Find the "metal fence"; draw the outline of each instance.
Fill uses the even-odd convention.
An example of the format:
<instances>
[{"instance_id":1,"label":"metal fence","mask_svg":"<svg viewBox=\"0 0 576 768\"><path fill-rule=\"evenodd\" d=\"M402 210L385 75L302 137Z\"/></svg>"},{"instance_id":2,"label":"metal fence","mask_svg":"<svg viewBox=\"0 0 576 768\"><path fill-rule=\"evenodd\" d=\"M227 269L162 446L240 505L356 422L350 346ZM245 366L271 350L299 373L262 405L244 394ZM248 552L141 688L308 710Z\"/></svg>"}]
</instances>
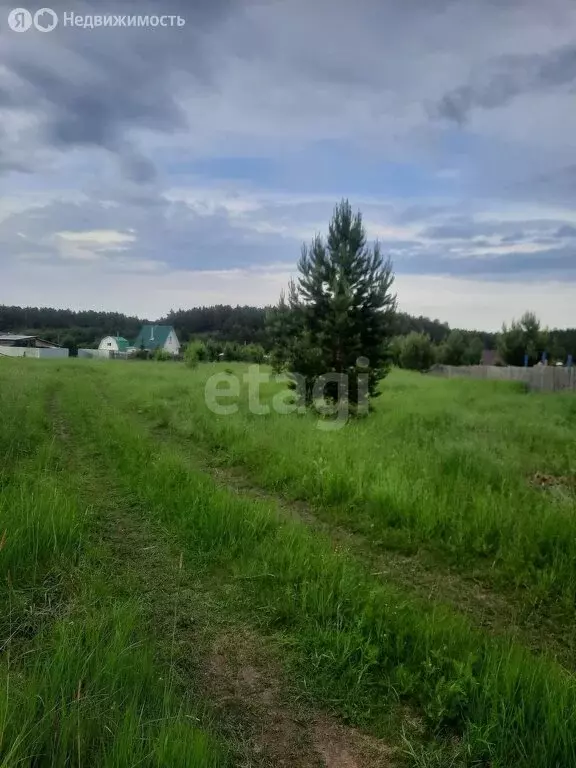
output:
<instances>
[{"instance_id":1,"label":"metal fence","mask_svg":"<svg viewBox=\"0 0 576 768\"><path fill-rule=\"evenodd\" d=\"M524 382L530 390L553 392L568 390L576 391L576 367L548 366L523 367L507 366L459 366L435 365L429 372L430 374L448 377L467 377L477 379Z\"/></svg>"},{"instance_id":2,"label":"metal fence","mask_svg":"<svg viewBox=\"0 0 576 768\"><path fill-rule=\"evenodd\" d=\"M31 347L0 346L0 355L10 357L23 357L40 359L57 358L67 358L69 355L69 350L66 348L53 348Z\"/></svg>"}]
</instances>

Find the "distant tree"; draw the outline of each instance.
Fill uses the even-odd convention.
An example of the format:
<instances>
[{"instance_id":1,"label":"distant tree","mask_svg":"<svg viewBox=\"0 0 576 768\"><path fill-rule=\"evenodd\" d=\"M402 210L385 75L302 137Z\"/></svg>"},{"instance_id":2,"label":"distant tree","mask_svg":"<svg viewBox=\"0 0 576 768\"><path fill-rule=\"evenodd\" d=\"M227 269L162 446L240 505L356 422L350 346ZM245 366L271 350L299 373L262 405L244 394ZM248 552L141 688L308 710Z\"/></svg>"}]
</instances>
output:
<instances>
[{"instance_id":1,"label":"distant tree","mask_svg":"<svg viewBox=\"0 0 576 768\"><path fill-rule=\"evenodd\" d=\"M70 355L72 357L76 357L78 352L78 348L76 340L73 335L69 334L62 337L60 341L60 345L65 348L69 349Z\"/></svg>"},{"instance_id":2,"label":"distant tree","mask_svg":"<svg viewBox=\"0 0 576 768\"><path fill-rule=\"evenodd\" d=\"M484 343L479 335L455 329L450 332L445 341L438 346L436 352L437 362L448 365L458 366L465 365L478 365L481 361Z\"/></svg>"},{"instance_id":3,"label":"distant tree","mask_svg":"<svg viewBox=\"0 0 576 768\"><path fill-rule=\"evenodd\" d=\"M399 358L400 364L402 368L423 371L429 369L435 360L435 351L429 336L425 334L413 331L403 338Z\"/></svg>"},{"instance_id":4,"label":"distant tree","mask_svg":"<svg viewBox=\"0 0 576 768\"><path fill-rule=\"evenodd\" d=\"M395 317L394 324L394 331L396 335L403 337L414 331L427 334L434 343L440 343L446 339L450 331L450 327L447 323L431 319L421 315L417 317L403 312L398 312Z\"/></svg>"},{"instance_id":5,"label":"distant tree","mask_svg":"<svg viewBox=\"0 0 576 768\"><path fill-rule=\"evenodd\" d=\"M335 208L326 239L317 236L309 246L304 245L298 265L299 277L297 282L291 283L287 300L283 297L276 310L275 318L279 325L274 342L274 358L283 361L286 367L306 377L306 401L311 403L313 385L319 376L328 373L346 374L348 378L348 400L355 405L362 397L358 385L358 376L363 373L368 379L368 397L376 397L378 382L387 374L389 362L389 343L392 335L396 301L392 288L394 277L391 261L383 257L378 243L369 247L361 213L354 214L348 201L344 200ZM339 395L337 384L326 386L324 392L328 399L336 400ZM282 326L282 317L287 325Z\"/></svg>"},{"instance_id":6,"label":"distant tree","mask_svg":"<svg viewBox=\"0 0 576 768\"><path fill-rule=\"evenodd\" d=\"M170 312L167 316L158 322L174 326L182 341L201 338L235 342L239 344L247 344L251 343L264 344L266 340L266 319L267 309L261 307L217 305L205 307L197 307Z\"/></svg>"},{"instance_id":7,"label":"distant tree","mask_svg":"<svg viewBox=\"0 0 576 768\"><path fill-rule=\"evenodd\" d=\"M533 312L525 312L518 322L513 320L508 328L505 323L498 338L498 350L504 362L510 365L523 366L525 355L528 355L528 364L533 365L537 363L546 349L548 341L548 332L542 329L540 322Z\"/></svg>"},{"instance_id":8,"label":"distant tree","mask_svg":"<svg viewBox=\"0 0 576 768\"><path fill-rule=\"evenodd\" d=\"M482 340L479 336L474 336L468 340L466 349L463 360L463 364L468 365L479 365L482 360L482 354L484 350L484 344Z\"/></svg>"},{"instance_id":9,"label":"distant tree","mask_svg":"<svg viewBox=\"0 0 576 768\"><path fill-rule=\"evenodd\" d=\"M467 349L467 342L462 332L458 330L452 330L449 334L445 341L441 346L439 352L439 362L448 365L459 366L464 364L464 359Z\"/></svg>"},{"instance_id":10,"label":"distant tree","mask_svg":"<svg viewBox=\"0 0 576 768\"><path fill-rule=\"evenodd\" d=\"M206 345L200 341L191 341L186 346L184 352L184 360L186 365L191 368L197 367L199 363L208 360L208 351Z\"/></svg>"},{"instance_id":11,"label":"distant tree","mask_svg":"<svg viewBox=\"0 0 576 768\"><path fill-rule=\"evenodd\" d=\"M402 361L400 361L404 338L403 336L396 336L391 339L390 345L390 359L392 364L396 366L400 366Z\"/></svg>"},{"instance_id":12,"label":"distant tree","mask_svg":"<svg viewBox=\"0 0 576 768\"><path fill-rule=\"evenodd\" d=\"M296 348L302 333L302 318L290 305L298 300L294 293L295 286L292 282L289 287L291 298L291 304L286 298L286 293L282 291L278 305L268 310L266 320L267 339L271 352L270 360L273 370L278 373L287 367L296 354Z\"/></svg>"},{"instance_id":13,"label":"distant tree","mask_svg":"<svg viewBox=\"0 0 576 768\"><path fill-rule=\"evenodd\" d=\"M562 330L556 329L550 332L550 344L551 348L550 353L552 357L559 361L565 362L570 354L576 362L576 328Z\"/></svg>"}]
</instances>

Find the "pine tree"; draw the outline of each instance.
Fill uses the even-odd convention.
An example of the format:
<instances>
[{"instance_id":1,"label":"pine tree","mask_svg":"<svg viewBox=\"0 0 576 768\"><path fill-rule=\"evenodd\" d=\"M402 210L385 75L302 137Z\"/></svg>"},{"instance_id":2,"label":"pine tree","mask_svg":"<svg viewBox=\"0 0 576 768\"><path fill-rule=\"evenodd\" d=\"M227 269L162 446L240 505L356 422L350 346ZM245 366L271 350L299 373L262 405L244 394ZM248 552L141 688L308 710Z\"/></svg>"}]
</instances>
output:
<instances>
[{"instance_id":1,"label":"pine tree","mask_svg":"<svg viewBox=\"0 0 576 768\"><path fill-rule=\"evenodd\" d=\"M391 290L394 279L391 261L383 257L378 242L369 247L361 213L353 214L349 201L343 200L335 209L326 240L317 235L309 246L304 245L298 265L299 279L290 285L287 302L290 312L289 341L284 343L281 353L289 369L304 376L306 381L306 400L310 403L314 381L324 374L333 372L348 375L348 400L357 405L364 397L358 383L358 374L364 374L368 382L367 397L377 396L378 383L388 372L389 342L392 337L396 298ZM327 387L325 394L332 399L339 397L336 385ZM275 319L286 316L286 302L283 298Z\"/></svg>"},{"instance_id":2,"label":"pine tree","mask_svg":"<svg viewBox=\"0 0 576 768\"><path fill-rule=\"evenodd\" d=\"M540 359L548 343L548 332L541 328L540 322L534 313L526 311L518 322L513 320L509 328L504 324L501 333L498 338L498 350L505 363L516 366L524 366L524 356L527 355L529 365L535 365Z\"/></svg>"}]
</instances>

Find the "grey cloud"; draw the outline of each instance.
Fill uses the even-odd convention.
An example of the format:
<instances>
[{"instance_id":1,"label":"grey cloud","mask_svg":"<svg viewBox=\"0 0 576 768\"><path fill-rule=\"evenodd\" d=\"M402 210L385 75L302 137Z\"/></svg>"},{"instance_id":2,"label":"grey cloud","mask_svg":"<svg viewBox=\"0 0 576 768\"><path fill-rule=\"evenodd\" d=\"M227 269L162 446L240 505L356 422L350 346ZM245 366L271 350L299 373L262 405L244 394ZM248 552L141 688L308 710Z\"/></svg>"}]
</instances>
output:
<instances>
[{"instance_id":1,"label":"grey cloud","mask_svg":"<svg viewBox=\"0 0 576 768\"><path fill-rule=\"evenodd\" d=\"M243 215L231 214L224 206L201 213L194 207L180 201L168 201L155 192L153 185L144 186L139 197L132 194L140 185L127 185L122 194L108 194L99 200L87 198L77 202L58 202L13 214L0 223L0 251L6 259L37 259L55 263L63 259L75 260L75 251L62 250L62 241L55 236L59 232L113 231L135 237L133 242L120 242L121 251L104 239L93 245L79 240L82 251L92 251L112 271L137 269L139 263L156 264L158 272L178 270L228 270L281 262L294 265L299 255L300 237L257 230L260 223L290 221L293 214L291 205L278 202L263 202L259 212ZM557 239L558 247L546 247L529 254L513 252L494 253L489 246L482 247L482 241L474 241L475 255L469 255L470 241L449 240L446 247L440 240L427 242L417 239L382 240L383 250L391 255L398 274L445 275L474 278L538 280L555 278L576 282L576 248L564 246ZM520 232L517 222L512 232ZM73 263L82 265L81 259Z\"/></svg>"},{"instance_id":2,"label":"grey cloud","mask_svg":"<svg viewBox=\"0 0 576 768\"><path fill-rule=\"evenodd\" d=\"M164 263L172 270L230 269L280 261L295 262L299 254L299 244L297 240L284 239L272 234L260 233L233 220L225 209L218 209L209 215L201 215L183 202L172 202L158 198L153 204L119 198L98 202L87 200L76 203L55 202L47 206L12 214L0 223L0 249L7 259L31 257L40 254L51 258L55 263L62 258L60 232L84 233L104 230L132 236L135 240L121 243L121 252L100 243L93 245L81 241L81 248L96 253L112 265L119 259L129 267L130 260Z\"/></svg>"},{"instance_id":3,"label":"grey cloud","mask_svg":"<svg viewBox=\"0 0 576 768\"><path fill-rule=\"evenodd\" d=\"M483 254L468 256L452 251L447 255L442 249L431 248L424 252L408 251L395 255L394 263L398 273L442 275L476 279L498 279L514 278L524 280L560 279L576 283L576 250L572 248L548 248L528 254L519 254L515 252L492 254L489 249Z\"/></svg>"},{"instance_id":4,"label":"grey cloud","mask_svg":"<svg viewBox=\"0 0 576 768\"><path fill-rule=\"evenodd\" d=\"M482 229L482 234L486 234L482 226L470 220L465 220L460 222L452 222L435 225L425 229L421 232L422 236L432 239L464 239L472 237L476 234L480 234L479 229Z\"/></svg>"},{"instance_id":5,"label":"grey cloud","mask_svg":"<svg viewBox=\"0 0 576 768\"><path fill-rule=\"evenodd\" d=\"M569 225L563 225L555 233L556 237L561 238L576 238L576 227Z\"/></svg>"},{"instance_id":6,"label":"grey cloud","mask_svg":"<svg viewBox=\"0 0 576 768\"><path fill-rule=\"evenodd\" d=\"M432 240L463 241L475 238L498 237L503 244L511 244L528 241L533 242L558 242L560 238L571 236L572 227L565 222L555 219L509 220L476 220L471 217L453 217L423 229L420 234L424 237ZM476 240L475 245L482 244Z\"/></svg>"},{"instance_id":7,"label":"grey cloud","mask_svg":"<svg viewBox=\"0 0 576 768\"><path fill-rule=\"evenodd\" d=\"M512 244L524 241L527 237L524 232L515 232L508 235L501 236L501 243L506 244Z\"/></svg>"},{"instance_id":8,"label":"grey cloud","mask_svg":"<svg viewBox=\"0 0 576 768\"><path fill-rule=\"evenodd\" d=\"M505 56L494 59L486 71L478 74L468 83L452 90L445 94L436 105L434 111L438 116L461 124L465 123L474 109L494 109L506 105L516 97L524 93L543 90L573 84L576 80L576 45L568 45L544 54Z\"/></svg>"},{"instance_id":9,"label":"grey cloud","mask_svg":"<svg viewBox=\"0 0 576 768\"><path fill-rule=\"evenodd\" d=\"M177 100L175 78L181 73L201 87L210 77L210 57L204 36L231 10L231 0L206 1L189 4L179 0L160 12L183 15L188 23L182 28L101 28L97 30L58 27L49 35L26 34L5 38L0 59L5 68L4 82L0 82L0 117L3 109L16 108L33 115L39 126L38 145L46 144L61 150L76 146L102 147L120 155L124 169L135 180L149 179L153 173L151 161L139 156L130 138L132 128L172 133L186 127L186 118ZM123 1L109 6L63 3L56 4L56 11L73 10L79 15L111 13L115 15L137 12L142 15L159 12L159 8L150 2L134 6ZM2 3L0 10L3 16L8 11Z\"/></svg>"}]
</instances>

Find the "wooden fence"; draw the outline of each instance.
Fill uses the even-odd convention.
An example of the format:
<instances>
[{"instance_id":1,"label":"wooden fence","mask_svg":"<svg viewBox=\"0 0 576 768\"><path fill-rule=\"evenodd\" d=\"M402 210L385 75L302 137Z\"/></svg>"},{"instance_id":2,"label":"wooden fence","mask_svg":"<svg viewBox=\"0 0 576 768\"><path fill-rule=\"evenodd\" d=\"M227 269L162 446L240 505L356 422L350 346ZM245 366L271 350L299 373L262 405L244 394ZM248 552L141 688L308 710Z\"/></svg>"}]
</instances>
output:
<instances>
[{"instance_id":1,"label":"wooden fence","mask_svg":"<svg viewBox=\"0 0 576 768\"><path fill-rule=\"evenodd\" d=\"M430 374L448 377L467 377L477 379L484 379L506 381L517 381L526 383L529 389L539 391L554 392L568 390L576 391L576 367L548 366L523 367L505 366L459 366L435 365L429 372Z\"/></svg>"}]
</instances>

